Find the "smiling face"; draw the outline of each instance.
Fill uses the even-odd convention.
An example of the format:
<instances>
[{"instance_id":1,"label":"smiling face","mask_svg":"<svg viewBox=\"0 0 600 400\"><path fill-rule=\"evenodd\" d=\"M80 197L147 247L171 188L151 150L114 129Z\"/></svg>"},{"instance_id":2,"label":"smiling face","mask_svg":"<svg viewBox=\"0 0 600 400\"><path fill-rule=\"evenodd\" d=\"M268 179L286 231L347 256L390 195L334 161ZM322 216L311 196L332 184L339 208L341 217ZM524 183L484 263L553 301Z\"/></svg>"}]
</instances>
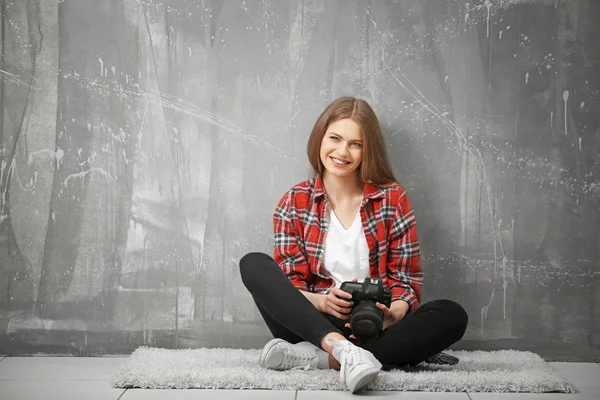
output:
<instances>
[{"instance_id":1,"label":"smiling face","mask_svg":"<svg viewBox=\"0 0 600 400\"><path fill-rule=\"evenodd\" d=\"M318 118L313 127L307 143L307 155L315 177L319 176L333 178L333 185L339 187L338 183L358 184L357 188L365 183L381 186L387 186L397 184L387 152L382 130L375 112L366 101L348 96L344 96L337 99L328 105ZM341 177L344 182L340 182Z\"/></svg>"},{"instance_id":2,"label":"smiling face","mask_svg":"<svg viewBox=\"0 0 600 400\"><path fill-rule=\"evenodd\" d=\"M345 118L331 123L328 127L322 140L320 150L320 158L325 168L324 172L339 177L356 176L356 172L362 161L363 151L363 137L360 125L351 119Z\"/></svg>"}]
</instances>

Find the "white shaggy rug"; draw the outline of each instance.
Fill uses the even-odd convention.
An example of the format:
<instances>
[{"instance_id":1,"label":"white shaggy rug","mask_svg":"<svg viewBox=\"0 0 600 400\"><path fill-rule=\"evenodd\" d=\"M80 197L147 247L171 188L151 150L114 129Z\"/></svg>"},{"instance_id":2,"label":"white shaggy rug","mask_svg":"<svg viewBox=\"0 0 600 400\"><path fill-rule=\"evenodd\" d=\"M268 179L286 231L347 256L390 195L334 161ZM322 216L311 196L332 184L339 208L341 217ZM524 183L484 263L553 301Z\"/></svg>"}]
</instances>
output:
<instances>
[{"instance_id":1,"label":"white shaggy rug","mask_svg":"<svg viewBox=\"0 0 600 400\"><path fill-rule=\"evenodd\" d=\"M194 349L180 350L140 347L132 353L124 365L118 368L111 381L113 387L122 388L182 389L189 388L222 389L322 390L342 390L339 381L339 372L332 370L309 370L275 371L262 368L258 365L260 350L224 349ZM538 355L530 352L505 350L501 351L446 351L461 360L455 366L427 364L423 363L413 369L382 371L365 390L384 391L476 392L529 392L534 393L555 392L574 393L575 389Z\"/></svg>"}]
</instances>

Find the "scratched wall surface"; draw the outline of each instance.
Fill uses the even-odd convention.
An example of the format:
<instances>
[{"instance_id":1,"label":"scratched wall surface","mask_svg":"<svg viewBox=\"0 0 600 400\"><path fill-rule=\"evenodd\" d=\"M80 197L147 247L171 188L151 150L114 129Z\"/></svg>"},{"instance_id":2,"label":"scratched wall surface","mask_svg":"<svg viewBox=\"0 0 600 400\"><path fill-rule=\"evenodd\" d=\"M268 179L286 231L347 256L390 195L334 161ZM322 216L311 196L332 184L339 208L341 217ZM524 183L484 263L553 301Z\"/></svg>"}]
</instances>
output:
<instances>
[{"instance_id":1,"label":"scratched wall surface","mask_svg":"<svg viewBox=\"0 0 600 400\"><path fill-rule=\"evenodd\" d=\"M551 347L558 343L600 348L600 76L599 72L600 3L594 0L372 1L61 0L1 1L0 114L0 344L4 353L52 352L78 354L127 352L142 344L176 347L216 346L259 347L267 338L267 331L239 277L237 262L248 251L272 252L271 216L277 200L291 186L309 176L305 147L310 128L324 106L343 94L368 99L382 121L395 171L414 203L423 254L426 300L445 297L462 302L471 317L466 340L524 339Z\"/></svg>"}]
</instances>

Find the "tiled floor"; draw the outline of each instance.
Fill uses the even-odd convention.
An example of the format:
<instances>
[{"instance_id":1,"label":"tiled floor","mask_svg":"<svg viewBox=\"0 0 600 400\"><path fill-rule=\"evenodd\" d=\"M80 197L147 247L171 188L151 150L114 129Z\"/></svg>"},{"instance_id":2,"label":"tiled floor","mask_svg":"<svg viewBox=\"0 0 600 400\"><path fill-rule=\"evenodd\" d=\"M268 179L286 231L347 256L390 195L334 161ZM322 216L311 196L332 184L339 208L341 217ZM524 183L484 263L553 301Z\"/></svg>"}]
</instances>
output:
<instances>
[{"instance_id":1,"label":"tiled floor","mask_svg":"<svg viewBox=\"0 0 600 400\"><path fill-rule=\"evenodd\" d=\"M347 399L355 397L347 392L325 391L273 391L251 390L172 390L112 389L109 384L110 375L124 362L126 358L79 358L57 357L12 357L0 359L0 400L53 399L65 400L74 399L93 400L97 399L122 400L160 400L203 399L232 400L236 399L327 400ZM438 399L447 400L600 400L600 365L593 363L549 363L580 390L577 394L501 394L479 393L438 393L416 392L362 392L359 396L374 398L424 400Z\"/></svg>"}]
</instances>

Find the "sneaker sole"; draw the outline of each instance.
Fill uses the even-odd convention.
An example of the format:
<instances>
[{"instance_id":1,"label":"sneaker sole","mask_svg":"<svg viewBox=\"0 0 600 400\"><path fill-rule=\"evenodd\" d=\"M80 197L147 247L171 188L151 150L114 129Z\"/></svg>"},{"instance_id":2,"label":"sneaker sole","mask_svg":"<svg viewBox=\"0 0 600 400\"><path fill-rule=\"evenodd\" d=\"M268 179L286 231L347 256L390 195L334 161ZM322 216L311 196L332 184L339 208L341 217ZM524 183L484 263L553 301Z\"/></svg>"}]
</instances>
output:
<instances>
[{"instance_id":1,"label":"sneaker sole","mask_svg":"<svg viewBox=\"0 0 600 400\"><path fill-rule=\"evenodd\" d=\"M366 386L375 379L381 370L381 367L373 367L366 370L363 375L359 380L353 387L349 387L350 392L355 393L360 390Z\"/></svg>"},{"instance_id":2,"label":"sneaker sole","mask_svg":"<svg viewBox=\"0 0 600 400\"><path fill-rule=\"evenodd\" d=\"M259 365L262 367L268 368L265 365L267 355L272 348L277 344L285 341L282 339L276 338L271 340L264 346L259 359Z\"/></svg>"}]
</instances>

